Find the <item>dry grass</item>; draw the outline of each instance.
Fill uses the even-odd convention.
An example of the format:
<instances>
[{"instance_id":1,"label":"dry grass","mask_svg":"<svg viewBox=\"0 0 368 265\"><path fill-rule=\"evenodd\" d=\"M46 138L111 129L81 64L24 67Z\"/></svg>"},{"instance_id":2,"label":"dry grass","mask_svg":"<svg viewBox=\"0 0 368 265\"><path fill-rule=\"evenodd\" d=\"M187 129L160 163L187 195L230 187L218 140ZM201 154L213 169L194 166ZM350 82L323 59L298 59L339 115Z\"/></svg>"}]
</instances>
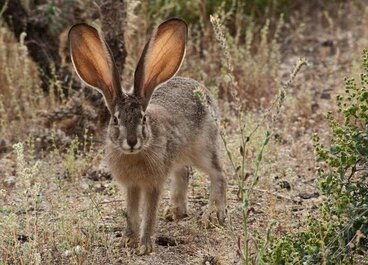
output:
<instances>
[{"instance_id":1,"label":"dry grass","mask_svg":"<svg viewBox=\"0 0 368 265\"><path fill-rule=\"evenodd\" d=\"M4 27L0 25L0 82L0 132L8 137L17 129L11 126L15 125L13 121L31 119L35 117L35 110L43 100L42 92L39 85L39 80L36 65L28 58L27 49L24 44L25 34L22 37L20 46L15 40L11 33Z\"/></svg>"},{"instance_id":2,"label":"dry grass","mask_svg":"<svg viewBox=\"0 0 368 265\"><path fill-rule=\"evenodd\" d=\"M0 155L0 264L240 264L238 238L242 231L242 222L238 192L238 183L228 162L226 166L229 182L229 215L227 227L203 230L199 223L199 218L208 200L208 178L197 171L192 178L189 191L190 216L179 222L166 222L160 210L156 234L155 254L141 258L121 246L122 229L126 225L123 194L104 169L101 139L92 138L86 133L84 139L72 140L61 132L42 128L37 112L58 105L56 101L42 95L35 66L29 59L25 47L16 43L4 26L0 23L0 140L6 140L7 150ZM274 134L267 148L259 173L260 179L251 201L249 225L251 242L260 239L273 219L277 221L274 233L279 235L300 229L307 214L312 211L320 198L302 199L315 193L315 168L311 136L314 131L326 135L323 113L332 108L334 98L350 65L356 65L361 47L368 47L367 30L359 19L368 17L367 10L359 10L353 5L348 5L349 19L345 19L345 11L336 10L321 12L310 18L291 17L291 22L282 22L278 16L260 25L245 22L244 18L238 21L239 34L230 35L226 29L220 30L229 14L218 13L213 22L215 32L206 35L195 25L191 25L186 59L180 74L200 80L219 95L228 137L227 141L234 158L239 160L239 123L234 117L234 94L242 100L245 131L250 132L261 119L263 110L275 96L281 82L286 80L298 57L307 57L310 66L297 77L295 84L288 92L278 123L263 122L250 141L245 155L250 178L244 182L246 187L251 184L253 164L264 137L264 132L272 127ZM145 19L144 9L135 8L140 2L135 0L129 7L136 14L129 16L126 43L129 54L122 83L128 88L139 55L147 39L146 30L153 25ZM168 194L164 193L160 209L168 202ZM27 132L36 130L32 137L28 137ZM18 140L23 143L12 147ZM251 247L251 254L258 250ZM233 16L240 16L234 11Z\"/></svg>"}]
</instances>

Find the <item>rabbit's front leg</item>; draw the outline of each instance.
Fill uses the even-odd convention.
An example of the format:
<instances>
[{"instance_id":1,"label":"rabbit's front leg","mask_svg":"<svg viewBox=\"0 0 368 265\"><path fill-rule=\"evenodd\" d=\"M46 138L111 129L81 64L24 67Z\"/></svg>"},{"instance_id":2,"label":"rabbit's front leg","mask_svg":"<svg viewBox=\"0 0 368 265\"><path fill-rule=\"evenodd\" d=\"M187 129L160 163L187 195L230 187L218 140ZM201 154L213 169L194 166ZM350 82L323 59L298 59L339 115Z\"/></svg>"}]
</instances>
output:
<instances>
[{"instance_id":1,"label":"rabbit's front leg","mask_svg":"<svg viewBox=\"0 0 368 265\"><path fill-rule=\"evenodd\" d=\"M138 242L139 228L140 223L139 210L139 206L141 194L141 188L140 188L136 186L132 186L127 188L127 227L125 233L125 238L126 240L125 245L129 246L130 247L136 247Z\"/></svg>"},{"instance_id":2,"label":"rabbit's front leg","mask_svg":"<svg viewBox=\"0 0 368 265\"><path fill-rule=\"evenodd\" d=\"M144 194L143 216L143 220L141 230L141 234L139 254L144 255L152 252L153 248L151 238L155 224L156 217L159 200L160 194L160 188L156 187L148 187L143 190Z\"/></svg>"}]
</instances>

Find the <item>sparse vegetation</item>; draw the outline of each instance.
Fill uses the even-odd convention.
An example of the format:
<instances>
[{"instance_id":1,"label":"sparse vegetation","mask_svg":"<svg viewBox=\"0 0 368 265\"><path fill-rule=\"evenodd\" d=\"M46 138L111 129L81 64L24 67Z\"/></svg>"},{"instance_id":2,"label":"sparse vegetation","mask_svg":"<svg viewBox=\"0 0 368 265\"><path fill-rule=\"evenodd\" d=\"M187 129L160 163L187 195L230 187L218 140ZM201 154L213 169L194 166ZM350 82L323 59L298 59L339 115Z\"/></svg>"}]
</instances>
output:
<instances>
[{"instance_id":1,"label":"sparse vegetation","mask_svg":"<svg viewBox=\"0 0 368 265\"><path fill-rule=\"evenodd\" d=\"M163 210L169 201L167 193L163 194L160 208L155 250L152 255L140 257L122 246L121 238L126 221L124 196L105 167L103 149L104 123L95 123L101 112L82 95L91 90L75 91L77 87L73 76L61 76L55 65L47 79L48 89L41 89L45 76L40 75L39 67L30 55L26 33L16 39L5 19L0 19L0 264L367 264L368 226L367 138L368 84L368 51L364 50L362 71L359 52L368 46L368 12L366 0L348 1L312 1L305 3L294 1L159 1L122 1L127 8L124 38L128 54L123 66L122 83L126 88L131 86L136 60L151 28L169 17L180 16L188 21L189 29L186 57L179 75L191 77L203 83L217 96L222 114L219 123L224 144L223 157L229 184L227 225L223 227L214 225L204 230L201 224L201 215L208 200L206 176L196 170L191 178L189 192L189 217L177 222L169 222L163 219ZM49 33L60 39L59 58L64 58L62 67L69 68L68 54L64 52L63 33L78 17L97 26L101 24L100 2L71 1L68 7L60 1L45 1L39 7L34 1L21 1L34 23L47 14L41 24L49 20ZM98 14L99 20L92 19Z\"/></svg>"},{"instance_id":2,"label":"sparse vegetation","mask_svg":"<svg viewBox=\"0 0 368 265\"><path fill-rule=\"evenodd\" d=\"M364 71L361 75L360 85L352 78L345 78L345 94L337 96L338 113L343 117L343 121L339 121L329 112L327 116L332 134L331 142L329 149L323 146L318 135L314 136L315 153L318 164L318 187L323 197L321 202L318 206L318 217L312 215L308 217L305 228L295 234L289 234L280 239L273 237L271 246L264 256L265 262L274 264L360 264L365 259L362 254L366 251L368 222L367 217L368 210L367 175L367 117L368 50L364 50L363 59Z\"/></svg>"}]
</instances>

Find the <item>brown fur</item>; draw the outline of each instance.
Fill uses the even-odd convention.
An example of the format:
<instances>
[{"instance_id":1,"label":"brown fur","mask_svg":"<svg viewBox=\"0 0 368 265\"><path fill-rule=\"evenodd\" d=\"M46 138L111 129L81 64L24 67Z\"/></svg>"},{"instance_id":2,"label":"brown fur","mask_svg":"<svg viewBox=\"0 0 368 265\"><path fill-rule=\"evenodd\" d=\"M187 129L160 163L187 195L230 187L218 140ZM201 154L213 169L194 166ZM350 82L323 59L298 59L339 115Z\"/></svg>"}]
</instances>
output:
<instances>
[{"instance_id":1,"label":"brown fur","mask_svg":"<svg viewBox=\"0 0 368 265\"><path fill-rule=\"evenodd\" d=\"M123 92L119 89L114 88L113 97L104 95L111 113L111 118L108 133L106 152L108 165L113 176L127 188L127 198L128 226L126 230L127 244L135 247L140 235L140 254L145 254L152 251L152 245L151 238L155 223L159 198L167 177L172 176L171 185L171 207L169 211L175 220L187 215L187 208L188 166L192 165L203 171L210 176L211 183L209 204L208 211L204 214L204 218L208 219L212 212L216 212L220 224L224 224L226 200L226 182L219 159L219 134L217 124L217 107L214 100L208 90L196 81L189 78L177 77L172 78L180 65L184 54L182 48L173 52L165 52L166 48L171 50L178 46L183 48L186 36L183 28L185 24L181 20L173 19L161 24L147 44L137 68L135 83L140 85L135 86L132 93ZM102 62L112 62L108 65L114 65L105 49L103 39L82 26L84 35L91 35ZM119 83L108 79L109 70L105 68L101 71L108 83ZM156 57L169 63L160 65L155 68ZM93 73L87 73L83 76L92 76L91 80L97 84L96 77ZM86 54L89 60L93 60L89 51L82 50L80 54ZM155 45L159 39L163 45L163 51L154 48L162 45ZM104 82L102 93L111 93L105 87L110 87ZM101 48L95 43L97 38L101 38ZM140 206L143 210L142 221L140 220L139 211ZM147 68L146 59L152 65ZM116 70L112 69L112 79ZM154 80L145 84L144 80ZM171 38L170 32L176 32ZM98 68L99 64L95 62L94 66ZM177 34L177 26L181 30ZM73 39L70 45L73 49ZM76 28L75 35L79 36ZM74 63L79 58L74 58Z\"/></svg>"}]
</instances>

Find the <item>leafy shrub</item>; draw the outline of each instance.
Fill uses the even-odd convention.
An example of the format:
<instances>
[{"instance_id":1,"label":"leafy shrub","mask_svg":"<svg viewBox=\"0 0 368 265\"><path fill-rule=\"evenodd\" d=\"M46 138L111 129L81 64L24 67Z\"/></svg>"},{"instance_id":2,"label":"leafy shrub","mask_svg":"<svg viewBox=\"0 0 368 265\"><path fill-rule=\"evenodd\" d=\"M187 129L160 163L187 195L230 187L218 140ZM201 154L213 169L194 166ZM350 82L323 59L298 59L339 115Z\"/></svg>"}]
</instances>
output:
<instances>
[{"instance_id":1,"label":"leafy shrub","mask_svg":"<svg viewBox=\"0 0 368 265\"><path fill-rule=\"evenodd\" d=\"M289 234L280 239L273 238L270 248L264 257L264 261L274 264L353 264L366 249L368 245L368 108L368 50L364 50L363 58L364 73L360 75L360 85L352 78L345 78L345 94L337 96L338 113L343 117L335 117L329 112L327 116L332 133L330 148L323 147L317 134L314 137L314 141L317 161L319 165L318 174L318 182L320 191L323 197L318 209L318 217L310 216L306 225L306 229L294 235Z\"/></svg>"}]
</instances>

